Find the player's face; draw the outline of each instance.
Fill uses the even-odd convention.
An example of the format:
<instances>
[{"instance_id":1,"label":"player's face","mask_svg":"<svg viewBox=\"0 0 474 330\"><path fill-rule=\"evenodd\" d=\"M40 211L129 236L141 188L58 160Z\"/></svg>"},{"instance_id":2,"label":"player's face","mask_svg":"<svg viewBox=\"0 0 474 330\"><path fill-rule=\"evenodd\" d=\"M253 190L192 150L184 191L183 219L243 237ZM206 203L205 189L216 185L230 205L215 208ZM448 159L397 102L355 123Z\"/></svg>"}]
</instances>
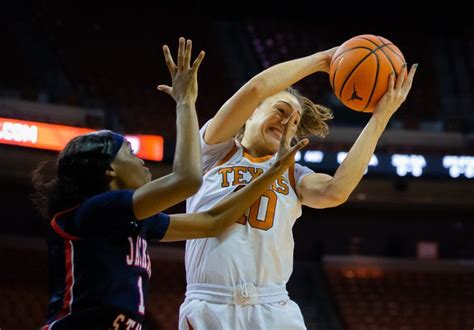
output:
<instances>
[{"instance_id":1,"label":"player's face","mask_svg":"<svg viewBox=\"0 0 474 330\"><path fill-rule=\"evenodd\" d=\"M278 151L281 138L284 130L284 126L288 120L292 113L296 111L299 115L295 124L291 129L291 138L296 134L297 127L301 118L302 109L296 97L285 91L283 91L267 98L261 103L252 116L246 123L246 127L244 136L244 140L252 145L255 149L260 150L262 154L274 154Z\"/></svg>"},{"instance_id":2,"label":"player's face","mask_svg":"<svg viewBox=\"0 0 474 330\"><path fill-rule=\"evenodd\" d=\"M115 178L120 189L136 189L151 181L151 174L148 168L144 166L144 161L136 156L133 152L129 142L125 140L111 165L115 173Z\"/></svg>"}]
</instances>

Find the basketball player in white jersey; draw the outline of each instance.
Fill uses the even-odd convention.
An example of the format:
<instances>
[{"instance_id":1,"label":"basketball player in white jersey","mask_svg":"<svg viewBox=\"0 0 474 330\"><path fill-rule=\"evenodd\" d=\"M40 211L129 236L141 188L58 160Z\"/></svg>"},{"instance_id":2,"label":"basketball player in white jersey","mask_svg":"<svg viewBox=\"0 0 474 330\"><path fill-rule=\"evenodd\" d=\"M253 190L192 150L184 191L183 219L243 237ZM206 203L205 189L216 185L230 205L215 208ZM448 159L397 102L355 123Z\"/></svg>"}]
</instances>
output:
<instances>
[{"instance_id":1,"label":"basketball player in white jersey","mask_svg":"<svg viewBox=\"0 0 474 330\"><path fill-rule=\"evenodd\" d=\"M391 117L404 101L411 87L416 68L415 64L405 79L406 65L396 79L392 73L387 92L380 101L368 123L333 176L314 172L306 167L296 164L288 169L255 203L239 221L217 237L186 241L186 258L187 286L186 298L180 309L180 329L214 330L221 329L306 329L299 307L289 298L285 286L292 272L294 243L292 233L292 226L301 213L302 204L317 209L338 206L346 201L361 179L381 135ZM328 129L325 121L333 117L330 110L320 105L315 104L289 87L306 76L318 71L328 72L331 59L336 48L275 65L255 76L234 94L221 108L214 117L200 129L203 152L204 177L201 189L187 201L187 212L197 212L208 209L243 185L247 184L270 167L274 161L285 125L294 125L291 134L297 139L306 135L326 136Z\"/></svg>"}]
</instances>

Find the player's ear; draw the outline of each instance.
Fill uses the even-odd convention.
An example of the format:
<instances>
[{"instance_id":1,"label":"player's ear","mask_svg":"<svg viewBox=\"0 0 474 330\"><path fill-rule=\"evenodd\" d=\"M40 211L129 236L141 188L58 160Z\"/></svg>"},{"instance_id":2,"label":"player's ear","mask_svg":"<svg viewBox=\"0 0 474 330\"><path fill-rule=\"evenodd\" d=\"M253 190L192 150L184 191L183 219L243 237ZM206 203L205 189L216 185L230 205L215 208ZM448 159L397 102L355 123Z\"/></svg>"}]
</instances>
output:
<instances>
[{"instance_id":1,"label":"player's ear","mask_svg":"<svg viewBox=\"0 0 474 330\"><path fill-rule=\"evenodd\" d=\"M112 177L110 178L114 178L118 175L117 174L115 171L113 161L108 167L108 169L106 169L105 174L107 176Z\"/></svg>"}]
</instances>

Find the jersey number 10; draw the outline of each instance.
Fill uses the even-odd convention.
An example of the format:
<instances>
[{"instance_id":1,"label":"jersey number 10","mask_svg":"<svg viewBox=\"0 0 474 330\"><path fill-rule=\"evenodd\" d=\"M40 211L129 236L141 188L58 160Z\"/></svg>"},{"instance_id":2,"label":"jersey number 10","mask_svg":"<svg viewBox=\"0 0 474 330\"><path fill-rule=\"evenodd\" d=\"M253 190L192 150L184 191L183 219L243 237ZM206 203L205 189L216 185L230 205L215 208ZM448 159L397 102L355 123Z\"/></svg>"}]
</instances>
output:
<instances>
[{"instance_id":1,"label":"jersey number 10","mask_svg":"<svg viewBox=\"0 0 474 330\"><path fill-rule=\"evenodd\" d=\"M277 201L277 197L276 193L272 190L268 190L263 194L262 194L247 211L242 218L241 218L236 222L245 226L248 221L251 227L262 230L268 230L273 226L276 206ZM244 185L237 187L236 191L244 187Z\"/></svg>"}]
</instances>

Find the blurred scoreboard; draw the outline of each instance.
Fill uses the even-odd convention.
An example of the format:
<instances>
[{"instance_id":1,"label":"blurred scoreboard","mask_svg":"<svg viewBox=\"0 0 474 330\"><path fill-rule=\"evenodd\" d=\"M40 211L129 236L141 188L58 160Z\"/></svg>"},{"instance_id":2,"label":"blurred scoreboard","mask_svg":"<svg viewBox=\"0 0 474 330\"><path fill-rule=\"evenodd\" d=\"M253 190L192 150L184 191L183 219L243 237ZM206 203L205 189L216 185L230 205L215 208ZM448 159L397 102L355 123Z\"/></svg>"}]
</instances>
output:
<instances>
[{"instance_id":1,"label":"blurred scoreboard","mask_svg":"<svg viewBox=\"0 0 474 330\"><path fill-rule=\"evenodd\" d=\"M462 179L474 179L474 156L467 155L393 154L375 153L372 157L366 172L366 176L397 177ZM93 129L20 120L0 117L0 144L7 144L33 148L60 151L70 139L78 135L94 131ZM319 172L333 174L345 158L348 152L329 152L307 149L296 154L295 159L299 163ZM163 159L164 145L163 137L156 135L146 135L136 134L125 136L131 144L134 151L138 156L146 160L160 161Z\"/></svg>"},{"instance_id":2,"label":"blurred scoreboard","mask_svg":"<svg viewBox=\"0 0 474 330\"><path fill-rule=\"evenodd\" d=\"M412 154L393 154L375 153L372 157L365 174L369 176L415 177L425 178L470 179L474 178L474 156L462 155L434 155ZM297 162L319 172L325 172L332 175L345 158L348 152L325 152L317 150L304 150L296 154L295 159Z\"/></svg>"}]
</instances>

